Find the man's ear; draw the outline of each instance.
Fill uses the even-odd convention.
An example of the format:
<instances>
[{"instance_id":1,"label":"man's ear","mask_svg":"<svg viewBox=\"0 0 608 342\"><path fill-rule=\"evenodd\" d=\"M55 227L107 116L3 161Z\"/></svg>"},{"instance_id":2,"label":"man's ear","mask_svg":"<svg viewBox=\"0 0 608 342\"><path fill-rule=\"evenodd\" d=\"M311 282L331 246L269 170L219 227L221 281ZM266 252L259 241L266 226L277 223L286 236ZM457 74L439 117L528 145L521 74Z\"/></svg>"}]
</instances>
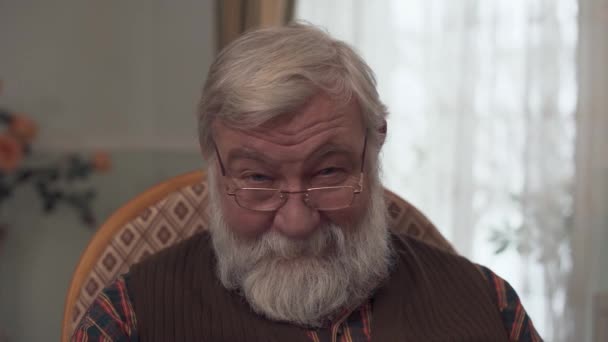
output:
<instances>
[{"instance_id":1,"label":"man's ear","mask_svg":"<svg viewBox=\"0 0 608 342\"><path fill-rule=\"evenodd\" d=\"M387 131L387 122L384 118L382 124L378 129L380 139L379 141L379 145L382 147L386 139Z\"/></svg>"}]
</instances>

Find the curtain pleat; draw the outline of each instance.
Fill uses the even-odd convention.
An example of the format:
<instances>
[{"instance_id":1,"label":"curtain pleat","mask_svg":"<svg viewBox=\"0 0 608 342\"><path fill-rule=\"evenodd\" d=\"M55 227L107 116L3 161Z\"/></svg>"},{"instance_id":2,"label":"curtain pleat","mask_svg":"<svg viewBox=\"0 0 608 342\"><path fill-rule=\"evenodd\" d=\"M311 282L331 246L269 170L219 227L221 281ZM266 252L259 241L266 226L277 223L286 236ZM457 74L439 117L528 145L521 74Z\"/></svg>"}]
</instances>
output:
<instances>
[{"instance_id":1,"label":"curtain pleat","mask_svg":"<svg viewBox=\"0 0 608 342\"><path fill-rule=\"evenodd\" d=\"M219 51L243 33L249 30L257 28L283 25L289 22L293 16L294 0L217 0L216 4L218 12L217 31L217 46Z\"/></svg>"}]
</instances>

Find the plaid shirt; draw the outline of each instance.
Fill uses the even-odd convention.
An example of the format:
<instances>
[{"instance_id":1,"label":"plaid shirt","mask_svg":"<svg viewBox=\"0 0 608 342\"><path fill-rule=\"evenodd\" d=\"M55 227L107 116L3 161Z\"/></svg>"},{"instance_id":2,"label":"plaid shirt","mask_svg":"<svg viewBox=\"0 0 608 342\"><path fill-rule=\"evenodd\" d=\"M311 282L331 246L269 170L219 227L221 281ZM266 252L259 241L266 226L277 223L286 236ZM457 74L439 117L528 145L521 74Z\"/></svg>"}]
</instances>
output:
<instances>
[{"instance_id":1,"label":"plaid shirt","mask_svg":"<svg viewBox=\"0 0 608 342\"><path fill-rule=\"evenodd\" d=\"M82 320L72 335L71 342L102 341L138 341L137 322L127 289L125 279L121 277L103 291L90 307ZM542 341L522 305L514 289L504 280L485 267L478 266L493 291L506 333L510 341L529 341L533 342ZM311 342L351 342L356 341L367 342L371 341L372 302L368 301L357 309L344 313L327 328L306 331Z\"/></svg>"}]
</instances>

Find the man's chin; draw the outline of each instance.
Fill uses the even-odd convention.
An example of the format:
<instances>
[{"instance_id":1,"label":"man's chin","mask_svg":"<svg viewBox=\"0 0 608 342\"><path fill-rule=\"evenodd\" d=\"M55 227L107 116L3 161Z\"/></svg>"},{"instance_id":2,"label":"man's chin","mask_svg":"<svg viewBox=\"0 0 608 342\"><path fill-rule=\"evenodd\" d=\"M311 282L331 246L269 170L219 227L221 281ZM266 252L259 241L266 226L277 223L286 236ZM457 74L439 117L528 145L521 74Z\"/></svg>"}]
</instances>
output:
<instances>
[{"instance_id":1,"label":"man's chin","mask_svg":"<svg viewBox=\"0 0 608 342\"><path fill-rule=\"evenodd\" d=\"M255 311L273 320L284 321L300 325L311 326L318 326L348 304L348 296L342 285L348 280L344 278L345 274L338 271L339 265L330 263L317 257L307 258L303 257L289 260L277 259L257 265L243 280L240 287L246 299Z\"/></svg>"}]
</instances>

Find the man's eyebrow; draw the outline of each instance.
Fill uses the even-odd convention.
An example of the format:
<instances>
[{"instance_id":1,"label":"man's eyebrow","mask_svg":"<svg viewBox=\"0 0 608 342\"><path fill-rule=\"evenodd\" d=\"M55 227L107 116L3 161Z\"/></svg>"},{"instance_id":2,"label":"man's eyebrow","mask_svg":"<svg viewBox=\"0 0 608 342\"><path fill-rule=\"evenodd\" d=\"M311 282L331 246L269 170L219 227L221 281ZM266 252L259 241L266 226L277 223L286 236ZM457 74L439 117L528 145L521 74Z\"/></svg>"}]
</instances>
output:
<instances>
[{"instance_id":1,"label":"man's eyebrow","mask_svg":"<svg viewBox=\"0 0 608 342\"><path fill-rule=\"evenodd\" d=\"M350 148L346 146L338 144L333 144L325 144L312 153L306 160L309 161L319 160L325 157L333 155L346 155L353 163L356 160L355 155L356 153Z\"/></svg>"},{"instance_id":2,"label":"man's eyebrow","mask_svg":"<svg viewBox=\"0 0 608 342\"><path fill-rule=\"evenodd\" d=\"M229 152L226 161L226 165L228 166L240 159L246 159L262 163L272 168L278 168L282 164L278 161L260 152L247 148L237 148ZM306 162L317 161L325 157L333 155L343 155L347 156L349 160L356 164L357 157L355 155L356 153L346 146L338 144L329 143L323 145L309 155L305 160Z\"/></svg>"},{"instance_id":3,"label":"man's eyebrow","mask_svg":"<svg viewBox=\"0 0 608 342\"><path fill-rule=\"evenodd\" d=\"M239 159L246 159L255 161L269 165L272 167L277 167L279 164L279 162L257 151L245 148L240 148L232 150L228 153L226 165L230 165Z\"/></svg>"}]
</instances>

